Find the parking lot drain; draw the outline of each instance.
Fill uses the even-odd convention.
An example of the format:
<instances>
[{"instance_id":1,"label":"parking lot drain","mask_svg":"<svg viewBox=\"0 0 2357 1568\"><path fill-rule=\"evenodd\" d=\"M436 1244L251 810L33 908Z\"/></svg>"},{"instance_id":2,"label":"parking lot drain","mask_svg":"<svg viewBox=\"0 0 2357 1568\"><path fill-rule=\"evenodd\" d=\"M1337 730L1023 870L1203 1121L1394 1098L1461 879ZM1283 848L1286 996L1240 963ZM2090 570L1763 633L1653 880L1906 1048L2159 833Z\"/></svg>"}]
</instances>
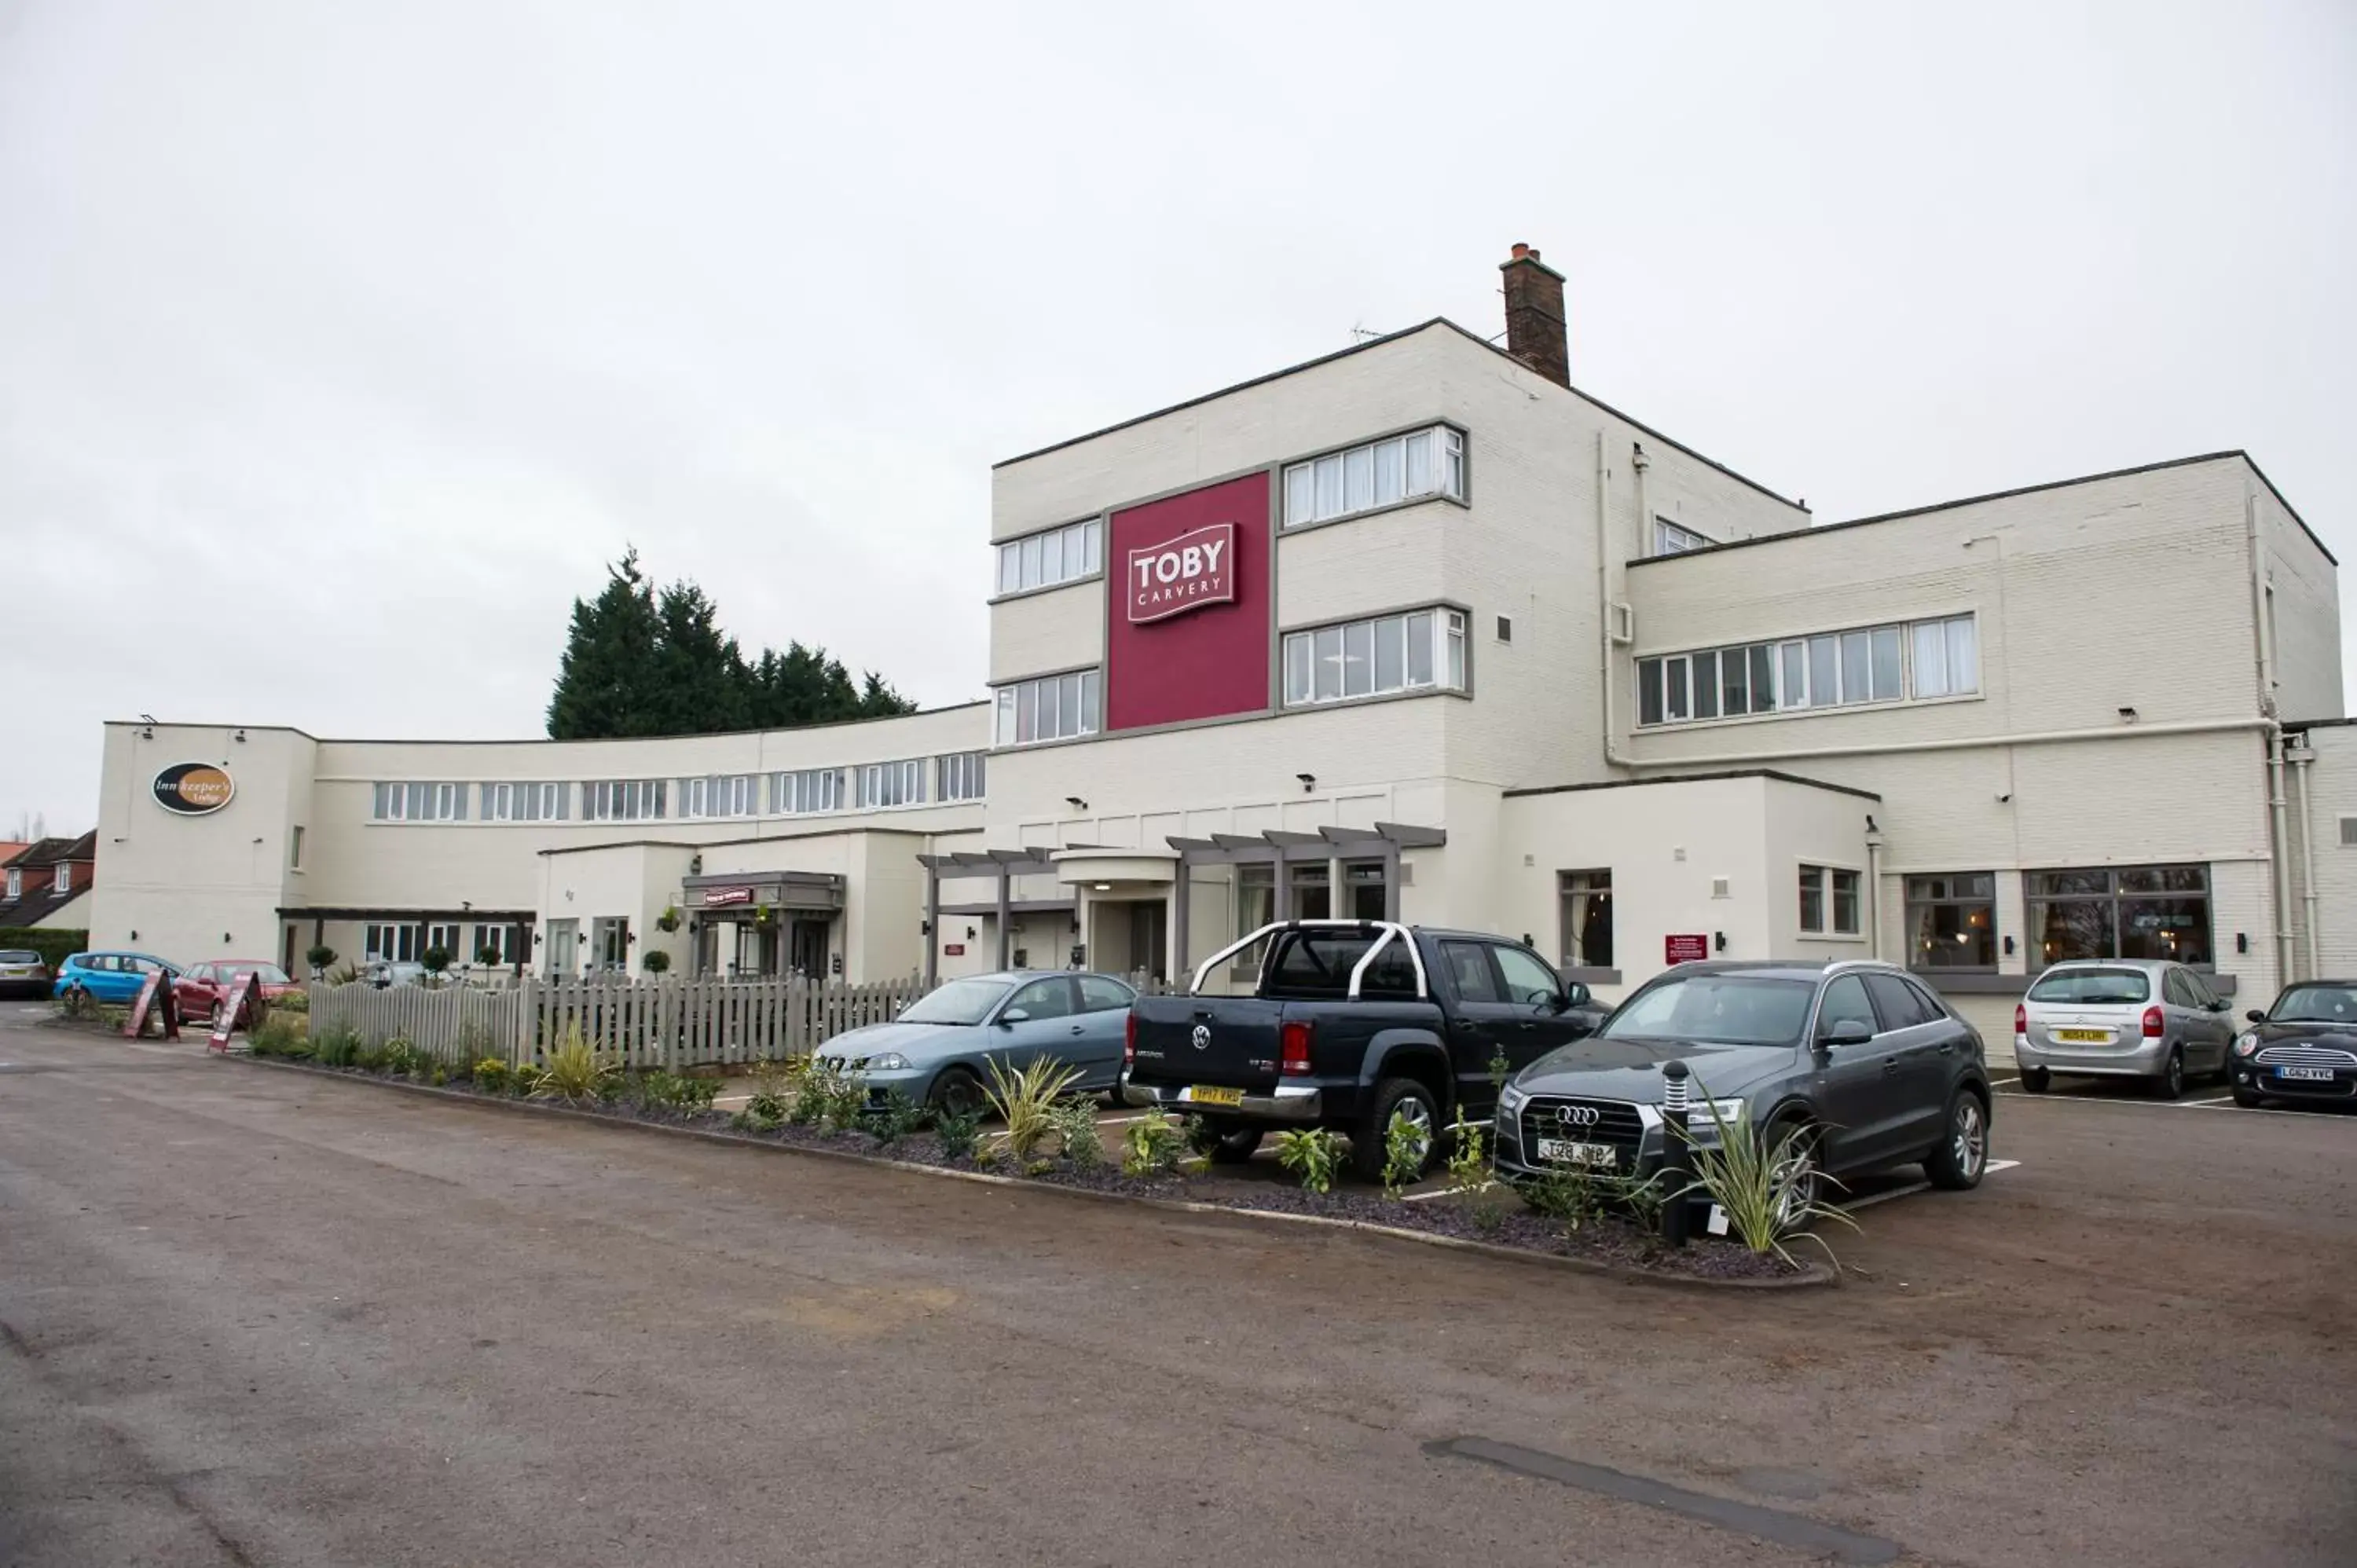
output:
<instances>
[{"instance_id":1,"label":"parking lot drain","mask_svg":"<svg viewBox=\"0 0 2357 1568\"><path fill-rule=\"evenodd\" d=\"M1853 1564L1885 1564L1898 1560L1901 1549L1892 1541L1857 1533L1797 1514L1726 1499L1515 1444L1477 1437L1459 1437L1426 1443L1424 1450L1432 1455L1469 1459L1535 1478L1549 1480L1619 1500L1631 1502L1749 1536L1823 1560Z\"/></svg>"}]
</instances>

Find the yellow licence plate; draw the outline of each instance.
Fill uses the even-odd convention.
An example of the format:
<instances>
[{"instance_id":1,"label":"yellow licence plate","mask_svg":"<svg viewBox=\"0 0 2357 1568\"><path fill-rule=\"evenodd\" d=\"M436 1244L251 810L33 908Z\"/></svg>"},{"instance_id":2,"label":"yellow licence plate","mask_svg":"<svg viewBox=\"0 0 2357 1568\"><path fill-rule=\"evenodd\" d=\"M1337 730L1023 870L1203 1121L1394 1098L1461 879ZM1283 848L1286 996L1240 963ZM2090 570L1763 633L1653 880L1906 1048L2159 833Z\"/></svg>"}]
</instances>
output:
<instances>
[{"instance_id":1,"label":"yellow licence plate","mask_svg":"<svg viewBox=\"0 0 2357 1568\"><path fill-rule=\"evenodd\" d=\"M1196 1085L1190 1088L1189 1100L1193 1103L1230 1107L1240 1107L1243 1091L1238 1088Z\"/></svg>"},{"instance_id":2,"label":"yellow licence plate","mask_svg":"<svg viewBox=\"0 0 2357 1568\"><path fill-rule=\"evenodd\" d=\"M2075 1043L2106 1043L2111 1037L2109 1031L2095 1029L2066 1029L2053 1030L2055 1039Z\"/></svg>"}]
</instances>

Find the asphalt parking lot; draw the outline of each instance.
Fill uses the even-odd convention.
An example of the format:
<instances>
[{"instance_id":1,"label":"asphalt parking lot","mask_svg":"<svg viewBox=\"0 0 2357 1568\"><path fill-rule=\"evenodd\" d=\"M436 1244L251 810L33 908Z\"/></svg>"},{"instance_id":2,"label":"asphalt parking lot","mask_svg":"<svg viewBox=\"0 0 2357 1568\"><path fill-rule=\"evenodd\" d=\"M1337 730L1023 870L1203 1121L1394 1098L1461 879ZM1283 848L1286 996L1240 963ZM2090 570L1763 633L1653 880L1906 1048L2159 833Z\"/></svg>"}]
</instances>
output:
<instances>
[{"instance_id":1,"label":"asphalt parking lot","mask_svg":"<svg viewBox=\"0 0 2357 1568\"><path fill-rule=\"evenodd\" d=\"M1910 1194L1872 1206L1833 1242L1853 1272L1842 1289L1756 1295L1624 1283L1380 1240L1150 1211L557 1122L0 1020L0 1563L2345 1563L2357 1518L2357 1363L2345 1326L2357 1289L2357 1117L2240 1112L2057 1094L1999 1102L1996 1155L2020 1162L1970 1195Z\"/></svg>"}]
</instances>

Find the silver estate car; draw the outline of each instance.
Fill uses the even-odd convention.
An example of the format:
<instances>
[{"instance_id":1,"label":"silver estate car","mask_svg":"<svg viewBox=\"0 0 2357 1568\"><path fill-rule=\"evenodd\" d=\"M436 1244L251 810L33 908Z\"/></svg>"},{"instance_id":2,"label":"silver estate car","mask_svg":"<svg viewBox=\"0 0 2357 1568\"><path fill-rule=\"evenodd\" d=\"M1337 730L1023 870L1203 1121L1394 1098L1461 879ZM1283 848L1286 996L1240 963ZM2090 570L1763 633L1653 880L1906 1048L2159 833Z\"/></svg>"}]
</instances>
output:
<instances>
[{"instance_id":1,"label":"silver estate car","mask_svg":"<svg viewBox=\"0 0 2357 1568\"><path fill-rule=\"evenodd\" d=\"M2227 1078L2235 1030L2228 1005L2197 970L2167 961L2071 961L2049 967L2029 988L2015 1016L2015 1050L2023 1090L2043 1093L2055 1074L2141 1079L2154 1094L2171 1100L2181 1094L2189 1072Z\"/></svg>"}]
</instances>

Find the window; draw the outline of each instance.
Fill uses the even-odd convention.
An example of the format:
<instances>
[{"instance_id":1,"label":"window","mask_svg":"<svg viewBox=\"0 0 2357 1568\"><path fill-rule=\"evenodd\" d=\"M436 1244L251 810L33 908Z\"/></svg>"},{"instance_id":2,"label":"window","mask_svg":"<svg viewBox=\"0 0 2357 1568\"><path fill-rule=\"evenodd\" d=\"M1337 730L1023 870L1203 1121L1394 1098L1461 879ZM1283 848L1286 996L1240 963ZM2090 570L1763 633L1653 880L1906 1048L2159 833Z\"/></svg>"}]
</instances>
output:
<instances>
[{"instance_id":1,"label":"window","mask_svg":"<svg viewBox=\"0 0 2357 1568\"><path fill-rule=\"evenodd\" d=\"M1860 704L1970 694L1978 691L1975 618L1971 615L1815 636L1638 660L1640 725Z\"/></svg>"},{"instance_id":2,"label":"window","mask_svg":"<svg viewBox=\"0 0 2357 1568\"><path fill-rule=\"evenodd\" d=\"M2122 1005L2144 1003L2149 998L2149 982L2146 972L2136 970L2084 969L2064 971L2041 976L2028 991L2026 1000L2077 1005Z\"/></svg>"},{"instance_id":3,"label":"window","mask_svg":"<svg viewBox=\"0 0 2357 1568\"><path fill-rule=\"evenodd\" d=\"M1440 944L1440 955L1460 1003L1503 1004L1507 999L1491 965L1487 944L1464 941L1447 941Z\"/></svg>"},{"instance_id":4,"label":"window","mask_svg":"<svg viewBox=\"0 0 2357 1568\"><path fill-rule=\"evenodd\" d=\"M1441 426L1396 436L1287 466L1283 474L1284 527L1294 528L1437 495L1463 500L1466 493L1464 435L1451 427Z\"/></svg>"},{"instance_id":5,"label":"window","mask_svg":"<svg viewBox=\"0 0 2357 1568\"><path fill-rule=\"evenodd\" d=\"M301 824L296 824L291 827L290 844L290 868L300 871L303 866L303 856L305 827Z\"/></svg>"},{"instance_id":6,"label":"window","mask_svg":"<svg viewBox=\"0 0 2357 1568\"><path fill-rule=\"evenodd\" d=\"M1327 862L1293 863L1288 868L1288 918L1295 919L1322 919L1333 918L1329 868Z\"/></svg>"},{"instance_id":7,"label":"window","mask_svg":"<svg viewBox=\"0 0 2357 1568\"><path fill-rule=\"evenodd\" d=\"M1353 970L1377 939L1345 931L1318 931L1277 937L1278 956L1262 989L1270 996L1321 997L1344 995ZM1416 972L1405 945L1392 940L1373 958L1361 980L1362 996L1416 994Z\"/></svg>"},{"instance_id":8,"label":"window","mask_svg":"<svg viewBox=\"0 0 2357 1568\"><path fill-rule=\"evenodd\" d=\"M1275 865L1268 864L1240 864L1235 866L1236 935L1240 938L1275 921ZM1232 972L1239 978L1253 978L1258 974L1266 944L1261 944L1237 954Z\"/></svg>"},{"instance_id":9,"label":"window","mask_svg":"<svg viewBox=\"0 0 2357 1568\"><path fill-rule=\"evenodd\" d=\"M656 820L665 817L669 780L661 779L586 781L582 786L583 815L584 821L626 821Z\"/></svg>"},{"instance_id":10,"label":"window","mask_svg":"<svg viewBox=\"0 0 2357 1568\"><path fill-rule=\"evenodd\" d=\"M1427 610L1288 633L1283 639L1284 702L1286 706L1298 706L1437 686L1460 691L1464 684L1466 625L1464 613L1453 610Z\"/></svg>"},{"instance_id":11,"label":"window","mask_svg":"<svg viewBox=\"0 0 2357 1568\"><path fill-rule=\"evenodd\" d=\"M621 917L603 917L592 918L590 938L593 966L597 969L615 972L627 972L630 941L628 918Z\"/></svg>"},{"instance_id":12,"label":"window","mask_svg":"<svg viewBox=\"0 0 2357 1568\"><path fill-rule=\"evenodd\" d=\"M1098 575L1102 572L1102 521L1092 519L1000 544L998 548L998 593L1003 596L1053 586Z\"/></svg>"},{"instance_id":13,"label":"window","mask_svg":"<svg viewBox=\"0 0 2357 1568\"><path fill-rule=\"evenodd\" d=\"M1094 669L1017 682L996 688L996 744L1003 746L1031 744L1098 733L1100 673Z\"/></svg>"},{"instance_id":14,"label":"window","mask_svg":"<svg viewBox=\"0 0 2357 1568\"><path fill-rule=\"evenodd\" d=\"M1080 1010L1083 1013L1103 1012L1128 1007L1136 995L1126 984L1102 975L1086 974L1076 977L1080 998Z\"/></svg>"},{"instance_id":15,"label":"window","mask_svg":"<svg viewBox=\"0 0 2357 1568\"><path fill-rule=\"evenodd\" d=\"M1512 618L1502 615L1496 618L1496 633L1497 640L1502 643L1511 643L1512 639L1513 625Z\"/></svg>"},{"instance_id":16,"label":"window","mask_svg":"<svg viewBox=\"0 0 2357 1568\"><path fill-rule=\"evenodd\" d=\"M1375 861L1345 862L1342 867L1345 892L1342 916L1347 918L1377 921L1388 918L1388 888L1385 863Z\"/></svg>"},{"instance_id":17,"label":"window","mask_svg":"<svg viewBox=\"0 0 2357 1568\"><path fill-rule=\"evenodd\" d=\"M468 957L472 962L489 967L505 966L516 962L521 950L518 929L512 925L477 923L473 927Z\"/></svg>"},{"instance_id":18,"label":"window","mask_svg":"<svg viewBox=\"0 0 2357 1568\"><path fill-rule=\"evenodd\" d=\"M1986 873L1908 876L1904 882L1905 917L1910 936L1909 966L1924 971L1995 971L1997 954L1993 875Z\"/></svg>"},{"instance_id":19,"label":"window","mask_svg":"<svg viewBox=\"0 0 2357 1568\"><path fill-rule=\"evenodd\" d=\"M1799 870L1800 929L1806 934L1829 934L1825 920L1830 883L1831 935L1853 936L1861 933L1859 872L1803 865Z\"/></svg>"},{"instance_id":20,"label":"window","mask_svg":"<svg viewBox=\"0 0 2357 1568\"><path fill-rule=\"evenodd\" d=\"M1876 972L1862 976L1884 1031L1909 1029L1944 1017L1944 1011L1934 1006L1913 983L1894 974Z\"/></svg>"},{"instance_id":21,"label":"window","mask_svg":"<svg viewBox=\"0 0 2357 1568\"><path fill-rule=\"evenodd\" d=\"M480 819L487 822L521 822L565 820L569 814L570 785L561 782L487 782L480 787Z\"/></svg>"},{"instance_id":22,"label":"window","mask_svg":"<svg viewBox=\"0 0 2357 1568\"><path fill-rule=\"evenodd\" d=\"M52 888L54 893L62 894L71 891L71 869L70 863L59 863L54 866Z\"/></svg>"},{"instance_id":23,"label":"window","mask_svg":"<svg viewBox=\"0 0 2357 1568\"><path fill-rule=\"evenodd\" d=\"M844 771L840 769L825 768L776 773L770 777L770 810L777 814L802 814L835 811L845 808Z\"/></svg>"},{"instance_id":24,"label":"window","mask_svg":"<svg viewBox=\"0 0 2357 1568\"><path fill-rule=\"evenodd\" d=\"M1697 532L1657 517L1654 526L1654 555L1664 555L1681 553L1706 547L1716 542Z\"/></svg>"},{"instance_id":25,"label":"window","mask_svg":"<svg viewBox=\"0 0 2357 1568\"><path fill-rule=\"evenodd\" d=\"M364 961L371 962L414 962L419 955L420 928L414 925L388 923L364 925Z\"/></svg>"},{"instance_id":26,"label":"window","mask_svg":"<svg viewBox=\"0 0 2357 1568\"><path fill-rule=\"evenodd\" d=\"M450 822L466 820L468 785L445 782L382 782L373 785L372 818L383 822Z\"/></svg>"},{"instance_id":27,"label":"window","mask_svg":"<svg viewBox=\"0 0 2357 1568\"><path fill-rule=\"evenodd\" d=\"M1843 1025L1861 1025L1869 1036L1882 1031L1860 977L1856 974L1841 974L1826 986L1819 1009L1816 1031L1818 1038L1827 1037Z\"/></svg>"},{"instance_id":28,"label":"window","mask_svg":"<svg viewBox=\"0 0 2357 1568\"><path fill-rule=\"evenodd\" d=\"M9 900L14 901L22 897L23 879L21 869L11 868L6 872L6 895Z\"/></svg>"},{"instance_id":29,"label":"window","mask_svg":"<svg viewBox=\"0 0 2357 1568\"><path fill-rule=\"evenodd\" d=\"M1564 966L1570 969L1609 969L1614 967L1611 872L1608 869L1559 872L1560 950Z\"/></svg>"},{"instance_id":30,"label":"window","mask_svg":"<svg viewBox=\"0 0 2357 1568\"><path fill-rule=\"evenodd\" d=\"M924 799L925 764L920 759L865 765L857 769L857 805L862 811L920 803Z\"/></svg>"},{"instance_id":31,"label":"window","mask_svg":"<svg viewBox=\"0 0 2357 1568\"><path fill-rule=\"evenodd\" d=\"M937 781L936 799L944 801L985 799L985 753L977 751L942 756L937 759Z\"/></svg>"},{"instance_id":32,"label":"window","mask_svg":"<svg viewBox=\"0 0 2357 1568\"><path fill-rule=\"evenodd\" d=\"M2213 962L2207 867L2188 865L2085 869L2034 873L2028 876L2029 925L2044 963L2077 959L2165 960L2200 965Z\"/></svg>"},{"instance_id":33,"label":"window","mask_svg":"<svg viewBox=\"0 0 2357 1568\"><path fill-rule=\"evenodd\" d=\"M1073 1011L1069 981L1059 977L1031 983L1018 991L1009 1002L1006 1012L1021 1010L1031 1019L1047 1019L1069 1016Z\"/></svg>"},{"instance_id":34,"label":"window","mask_svg":"<svg viewBox=\"0 0 2357 1568\"><path fill-rule=\"evenodd\" d=\"M683 779L678 781L679 817L683 818L717 818L754 816L759 814L759 776L753 774L737 774Z\"/></svg>"},{"instance_id":35,"label":"window","mask_svg":"<svg viewBox=\"0 0 2357 1568\"><path fill-rule=\"evenodd\" d=\"M1501 945L1491 949L1492 956L1502 978L1509 1000L1535 1005L1560 995L1563 989L1557 977L1535 956L1519 948Z\"/></svg>"},{"instance_id":36,"label":"window","mask_svg":"<svg viewBox=\"0 0 2357 1568\"><path fill-rule=\"evenodd\" d=\"M2357 847L2357 817L2344 816L2339 819L2340 841L2341 847Z\"/></svg>"},{"instance_id":37,"label":"window","mask_svg":"<svg viewBox=\"0 0 2357 1568\"><path fill-rule=\"evenodd\" d=\"M466 956L460 946L461 928L456 923L436 923L426 928L425 950L439 949L454 962L462 961Z\"/></svg>"},{"instance_id":38,"label":"window","mask_svg":"<svg viewBox=\"0 0 2357 1568\"><path fill-rule=\"evenodd\" d=\"M1674 971L1629 999L1598 1031L1598 1037L1645 1040L1663 1038L1715 1044L1792 1044L1801 1039L1814 988L1805 981L1765 979L1729 973L1690 973Z\"/></svg>"}]
</instances>

